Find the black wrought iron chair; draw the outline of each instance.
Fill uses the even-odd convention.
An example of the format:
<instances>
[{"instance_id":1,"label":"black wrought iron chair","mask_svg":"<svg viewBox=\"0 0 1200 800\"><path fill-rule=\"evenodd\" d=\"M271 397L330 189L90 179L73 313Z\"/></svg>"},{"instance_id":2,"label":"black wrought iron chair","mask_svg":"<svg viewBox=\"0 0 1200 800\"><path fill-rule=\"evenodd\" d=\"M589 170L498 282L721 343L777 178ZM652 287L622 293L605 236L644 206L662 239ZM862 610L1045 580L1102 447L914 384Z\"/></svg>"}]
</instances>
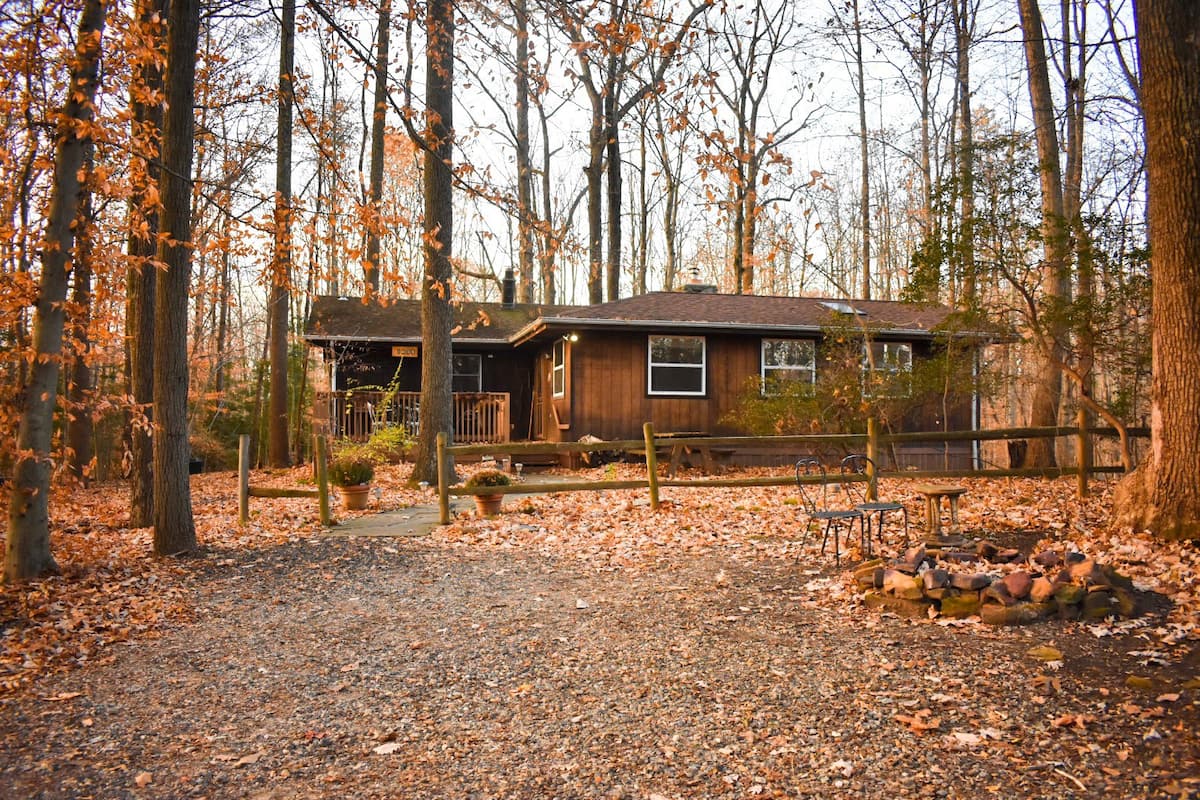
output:
<instances>
[{"instance_id":1,"label":"black wrought iron chair","mask_svg":"<svg viewBox=\"0 0 1200 800\"><path fill-rule=\"evenodd\" d=\"M868 556L872 553L870 543L872 526L871 517L876 515L877 525L876 536L882 549L883 543L882 532L885 514L896 510L902 513L904 542L906 548L909 544L908 525L908 513L905 504L892 501L867 501L864 493L861 502L856 503L855 507L863 512L866 532L866 546L865 551ZM865 454L852 454L845 457L842 462L843 472L859 475L877 474L876 463Z\"/></svg>"},{"instance_id":2,"label":"black wrought iron chair","mask_svg":"<svg viewBox=\"0 0 1200 800\"><path fill-rule=\"evenodd\" d=\"M810 457L798 460L795 465L796 484L808 520L801 546L805 544L814 523L819 527L823 521L821 552L823 556L832 531L835 563L840 566L839 530L845 523L849 535L853 535L854 521L859 523L860 542L866 542L866 530L864 526L864 513L861 509L850 507L830 508L828 475L820 459ZM819 484L813 480L819 477Z\"/></svg>"}]
</instances>

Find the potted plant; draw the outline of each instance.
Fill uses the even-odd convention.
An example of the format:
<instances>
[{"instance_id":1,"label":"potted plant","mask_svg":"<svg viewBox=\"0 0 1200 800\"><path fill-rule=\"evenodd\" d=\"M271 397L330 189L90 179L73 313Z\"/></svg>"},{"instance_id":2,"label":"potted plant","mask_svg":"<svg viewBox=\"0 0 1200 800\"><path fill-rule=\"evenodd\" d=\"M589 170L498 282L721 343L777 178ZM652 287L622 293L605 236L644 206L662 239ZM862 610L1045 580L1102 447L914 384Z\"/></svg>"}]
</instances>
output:
<instances>
[{"instance_id":1,"label":"potted plant","mask_svg":"<svg viewBox=\"0 0 1200 800\"><path fill-rule=\"evenodd\" d=\"M468 489L474 489L507 486L512 484L510 476L504 472L494 469L486 469L477 472L470 476L464 485ZM491 516L497 514L501 507L504 495L499 493L482 493L473 495L480 516Z\"/></svg>"},{"instance_id":2,"label":"potted plant","mask_svg":"<svg viewBox=\"0 0 1200 800\"><path fill-rule=\"evenodd\" d=\"M330 481L340 488L344 507L348 510L361 510L366 508L369 500L370 483L374 476L375 468L374 459L366 452L360 448L344 448L336 454L329 464Z\"/></svg>"}]
</instances>

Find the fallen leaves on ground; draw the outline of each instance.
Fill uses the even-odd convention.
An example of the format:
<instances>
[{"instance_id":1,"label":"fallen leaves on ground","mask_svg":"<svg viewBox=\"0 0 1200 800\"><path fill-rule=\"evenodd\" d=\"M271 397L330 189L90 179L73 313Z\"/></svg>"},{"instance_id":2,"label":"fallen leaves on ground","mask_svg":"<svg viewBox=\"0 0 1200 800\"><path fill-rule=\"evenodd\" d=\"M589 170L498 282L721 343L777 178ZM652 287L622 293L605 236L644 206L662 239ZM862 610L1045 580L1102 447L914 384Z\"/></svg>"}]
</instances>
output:
<instances>
[{"instance_id":1,"label":"fallen leaves on ground","mask_svg":"<svg viewBox=\"0 0 1200 800\"><path fill-rule=\"evenodd\" d=\"M644 571L686 556L722 550L736 559L779 559L815 565L805 586L805 604L851 608L856 592L820 553L820 535L807 531L792 486L773 487L663 487L661 510L651 511L645 489L509 496L503 513L489 520L466 512L428 538L431 546L514 549L565 555L597 569ZM124 484L106 484L84 489L57 489L53 504L52 548L62 575L0 589L0 696L19 691L44 672L110 659L114 643L158 634L165 626L187 622L193 606L182 581L190 568L187 560L153 558L150 529L128 529L128 493ZM1077 500L1073 480L968 479L960 513L965 527L990 533L1052 531L1037 546L1080 550L1132 577L1139 589L1161 592L1175 604L1165 621L1150 633L1166 648L1200 636L1200 551L1191 543L1170 543L1106 529L1110 484L1098 483L1091 498ZM313 536L319 529L314 499L251 499L251 520L245 527L237 524L236 474L212 473L193 477L193 502L198 540L211 558ZM343 518L436 502L432 490L409 489L407 464L379 469L376 482L381 494L366 512L337 512ZM311 468L254 472L252 483L264 486L312 485ZM906 480L882 480L880 497L901 499L909 505L916 535L921 505ZM645 471L637 465L610 465L572 474L587 479L638 479ZM1096 637L1141 629L1143 621L1093 624ZM898 525L885 529L886 550L896 553L903 547ZM856 541L842 557L848 563L861 556ZM783 474L786 470L749 469L744 475ZM586 611L589 601L579 598L575 608ZM713 585L725 586L724 573L719 573Z\"/></svg>"}]
</instances>

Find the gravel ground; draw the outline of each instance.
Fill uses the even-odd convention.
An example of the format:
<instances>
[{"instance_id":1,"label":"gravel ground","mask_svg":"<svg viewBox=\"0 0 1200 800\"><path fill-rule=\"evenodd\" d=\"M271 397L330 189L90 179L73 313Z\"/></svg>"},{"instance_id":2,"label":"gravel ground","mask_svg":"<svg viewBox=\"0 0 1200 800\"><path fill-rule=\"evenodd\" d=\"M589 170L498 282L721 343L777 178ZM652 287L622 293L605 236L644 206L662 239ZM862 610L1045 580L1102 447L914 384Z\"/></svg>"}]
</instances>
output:
<instances>
[{"instance_id":1,"label":"gravel ground","mask_svg":"<svg viewBox=\"0 0 1200 800\"><path fill-rule=\"evenodd\" d=\"M0 705L0 798L410 798L991 797L1194 797L1198 789L1196 651L1162 665L1148 664L1137 634L1101 639L1057 621L1012 630L940 625L825 604L813 584L829 577L788 562L714 552L685 555L651 569L602 568L554 554L439 547L427 540L315 538L264 549L212 554L188 579L198 617L155 638L117 646L115 661L49 677L31 693ZM1050 643L1065 654L1057 670L1029 656L1030 647ZM1125 681L1132 674L1151 678L1149 688L1133 689Z\"/></svg>"}]
</instances>

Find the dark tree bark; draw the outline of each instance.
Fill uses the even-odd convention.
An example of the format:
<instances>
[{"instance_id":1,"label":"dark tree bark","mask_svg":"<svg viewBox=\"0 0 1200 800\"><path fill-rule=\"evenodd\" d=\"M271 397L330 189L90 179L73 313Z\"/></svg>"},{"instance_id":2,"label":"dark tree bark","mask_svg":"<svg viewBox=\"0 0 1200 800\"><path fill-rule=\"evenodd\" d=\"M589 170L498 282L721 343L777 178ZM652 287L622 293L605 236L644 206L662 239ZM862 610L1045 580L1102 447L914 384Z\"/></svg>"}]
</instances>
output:
<instances>
[{"instance_id":1,"label":"dark tree bark","mask_svg":"<svg viewBox=\"0 0 1200 800\"><path fill-rule=\"evenodd\" d=\"M94 457L94 426L93 422L95 379L89 360L92 293L94 225L92 221L93 209L90 189L85 189L82 206L76 225L77 240L73 269L73 285L71 295L71 336L74 353L70 363L67 385L67 444L70 451L69 465L72 475L86 484L90 480ZM94 158L94 144L88 140L84 170L90 173Z\"/></svg>"},{"instance_id":2,"label":"dark tree bark","mask_svg":"<svg viewBox=\"0 0 1200 800\"><path fill-rule=\"evenodd\" d=\"M291 163L293 123L294 77L295 0L282 0L280 66L277 129L276 200L274 218L275 236L271 283L268 309L271 317L269 350L270 372L268 407L268 461L274 467L290 466L288 427L288 346L291 261L291 233L292 211Z\"/></svg>"},{"instance_id":3,"label":"dark tree bark","mask_svg":"<svg viewBox=\"0 0 1200 800\"><path fill-rule=\"evenodd\" d=\"M85 188L79 174L86 161L90 123L93 118L102 37L108 5L100 0L88 0L81 11L67 99L56 120L54 175L41 258L42 268L32 334L35 356L24 391L17 441L18 458L14 467L9 504L4 576L6 583L41 576L57 569L50 550L49 507L53 422L61 367L65 318L64 306L68 287L68 263L75 244L75 222L83 205Z\"/></svg>"},{"instance_id":4,"label":"dark tree bark","mask_svg":"<svg viewBox=\"0 0 1200 800\"><path fill-rule=\"evenodd\" d=\"M1200 123L1200 17L1192 0L1138 0L1135 10L1141 74L1142 100L1146 131L1153 299L1151 425L1151 447L1148 459L1119 486L1114 505L1119 522L1137 529L1148 529L1165 540L1200 538L1200 374Z\"/></svg>"},{"instance_id":5,"label":"dark tree bark","mask_svg":"<svg viewBox=\"0 0 1200 800\"><path fill-rule=\"evenodd\" d=\"M420 420L411 481L437 482L436 437L440 431L453 440L451 345L452 308L451 302L453 211L452 199L453 173L454 6L451 0L431 0L428 6L426 68L426 123L424 137L428 147L424 153L424 279L422 283L422 331Z\"/></svg>"},{"instance_id":6,"label":"dark tree bark","mask_svg":"<svg viewBox=\"0 0 1200 800\"><path fill-rule=\"evenodd\" d=\"M1070 242L1067 234L1057 131L1040 10L1036 0L1017 0L1023 32L1030 94L1038 153L1042 203L1043 274L1044 296L1040 309L1030 309L1031 327L1038 344L1039 356L1030 413L1030 426L1052 426L1057 424L1062 394L1062 365L1065 361L1063 307L1069 296ZM1053 439L1034 439L1029 442L1025 465L1032 467L1050 467L1056 464Z\"/></svg>"},{"instance_id":7,"label":"dark tree bark","mask_svg":"<svg viewBox=\"0 0 1200 800\"><path fill-rule=\"evenodd\" d=\"M191 256L191 208L194 125L193 117L195 64L199 28L200 0L172 0L167 25L166 107L162 139L162 171L159 184L162 203L160 222L164 235L159 241L157 258L164 268L156 284L155 310L158 324L154 353L154 553L161 555L173 555L195 550L196 538L189 484L187 322Z\"/></svg>"},{"instance_id":8,"label":"dark tree bark","mask_svg":"<svg viewBox=\"0 0 1200 800\"><path fill-rule=\"evenodd\" d=\"M368 295L380 291L380 242L382 231L381 210L386 127L387 91L391 14L391 0L380 0L374 69L374 107L372 125L369 176L369 204L364 272Z\"/></svg>"},{"instance_id":9,"label":"dark tree bark","mask_svg":"<svg viewBox=\"0 0 1200 800\"><path fill-rule=\"evenodd\" d=\"M157 270L151 262L156 255L159 224L159 205L149 190L158 184L159 173L158 160L163 111L159 96L163 89L163 73L150 51L159 49L164 35L164 24L167 14L167 0L140 0L136 9L140 50L130 91L132 153L131 168L130 224L127 247L128 259L126 328L129 342L128 383L134 406L130 420L130 527L147 527L153 524L153 446L151 434L155 324L155 302Z\"/></svg>"}]
</instances>

